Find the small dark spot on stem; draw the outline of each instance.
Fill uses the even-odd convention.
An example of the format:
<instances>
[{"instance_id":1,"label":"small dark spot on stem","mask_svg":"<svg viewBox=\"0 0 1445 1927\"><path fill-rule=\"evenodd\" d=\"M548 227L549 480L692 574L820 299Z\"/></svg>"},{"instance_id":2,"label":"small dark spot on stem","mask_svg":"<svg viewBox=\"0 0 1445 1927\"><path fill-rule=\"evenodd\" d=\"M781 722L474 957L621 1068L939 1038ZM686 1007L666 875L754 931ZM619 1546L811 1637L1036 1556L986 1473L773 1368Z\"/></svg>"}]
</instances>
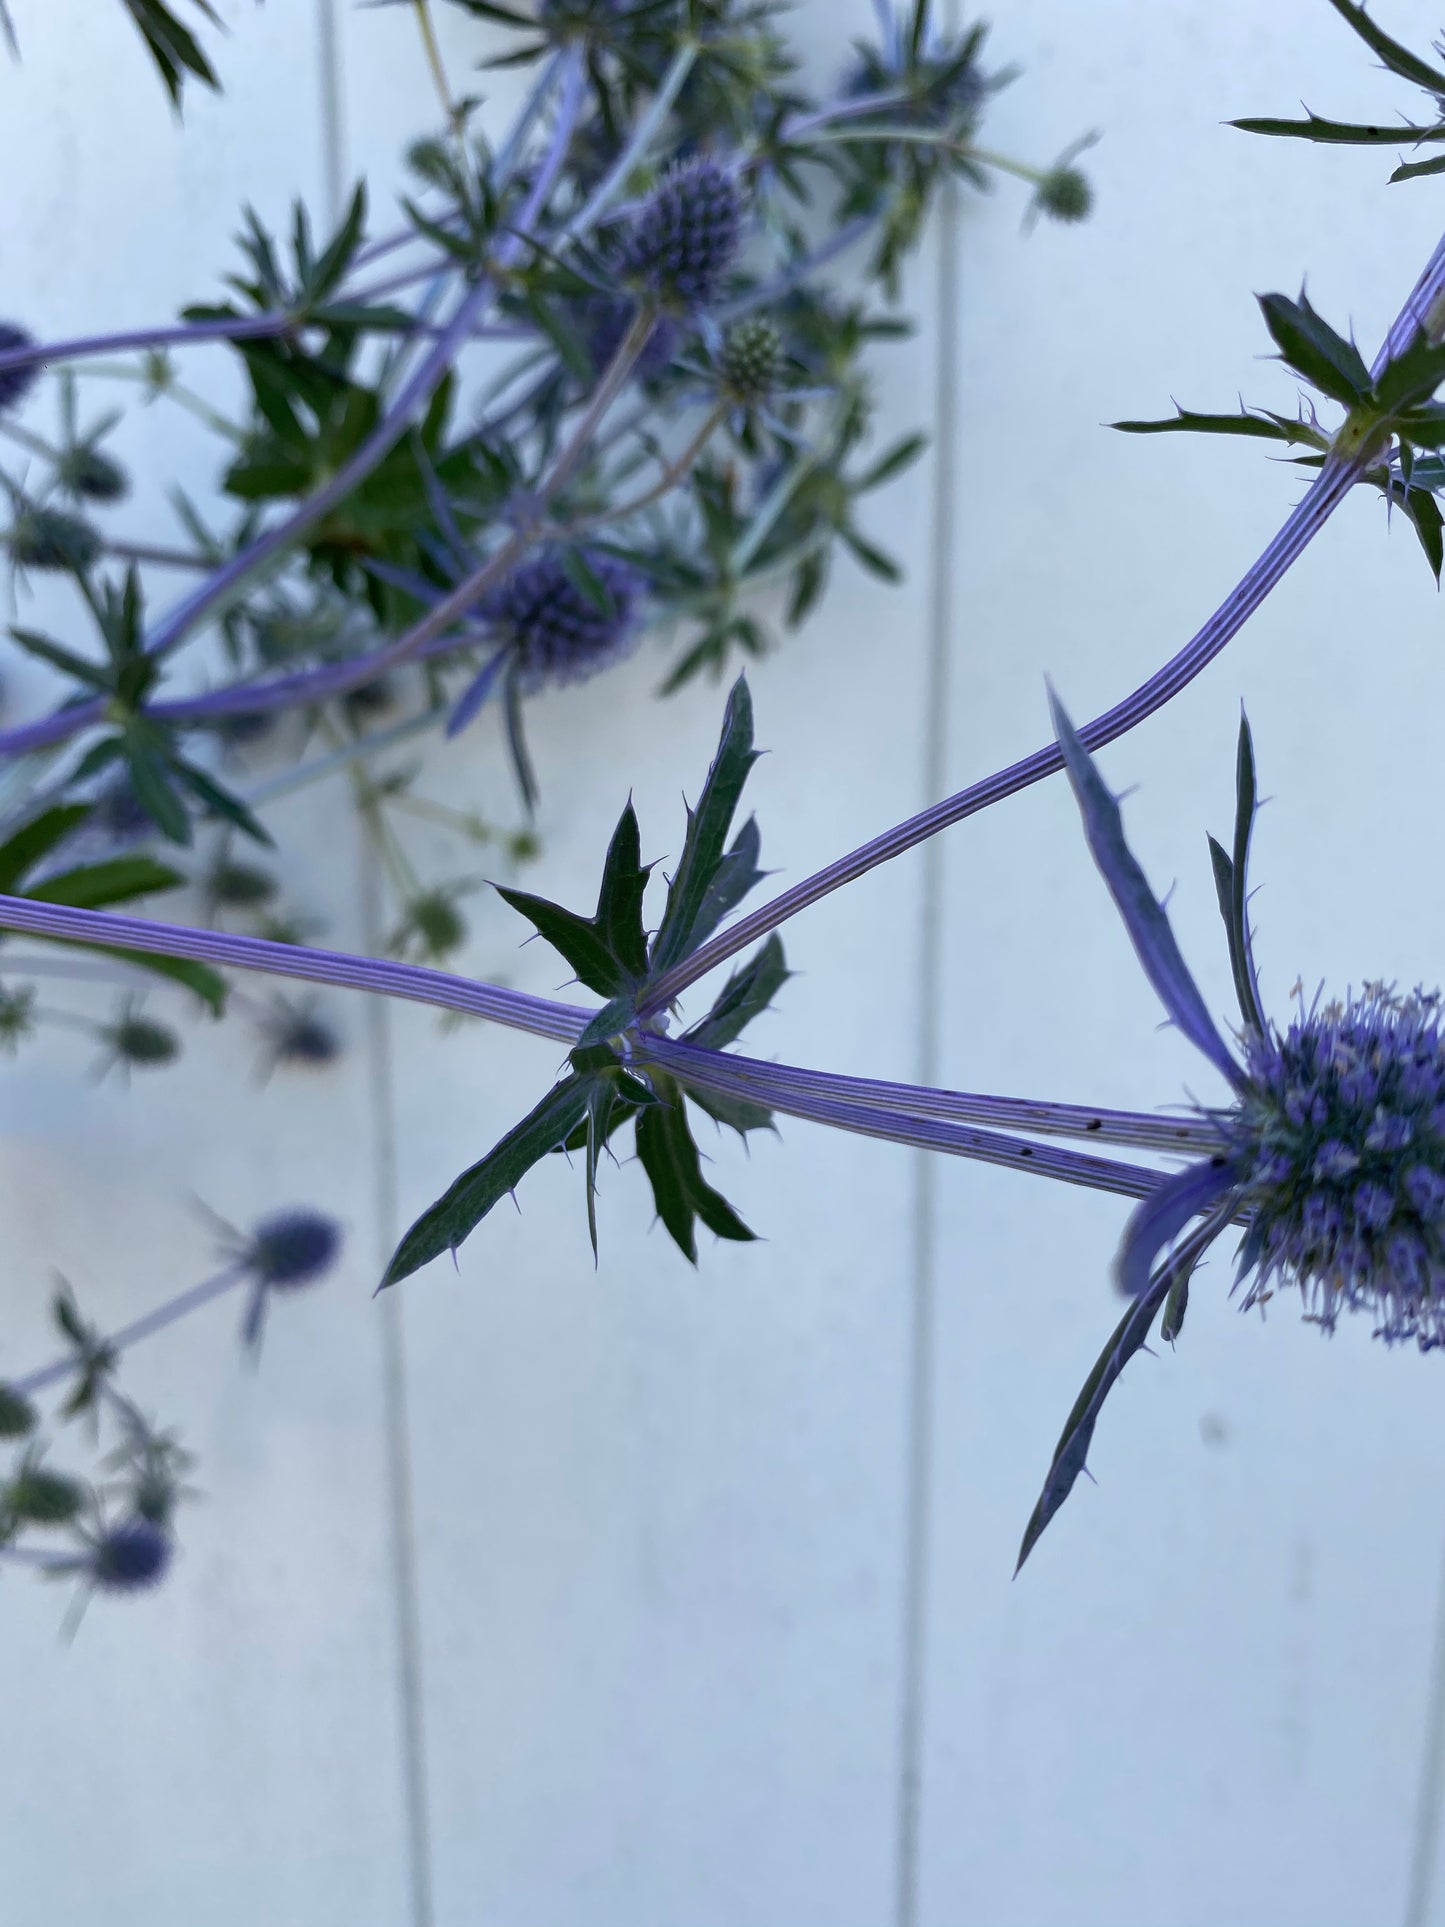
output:
<instances>
[{"instance_id":1,"label":"small dark spot on stem","mask_svg":"<svg viewBox=\"0 0 1445 1927\"><path fill-rule=\"evenodd\" d=\"M1089 1120L1086 1126L1086 1131L1091 1133L1099 1131L1102 1127L1102 1120L1096 1118Z\"/></svg>"}]
</instances>

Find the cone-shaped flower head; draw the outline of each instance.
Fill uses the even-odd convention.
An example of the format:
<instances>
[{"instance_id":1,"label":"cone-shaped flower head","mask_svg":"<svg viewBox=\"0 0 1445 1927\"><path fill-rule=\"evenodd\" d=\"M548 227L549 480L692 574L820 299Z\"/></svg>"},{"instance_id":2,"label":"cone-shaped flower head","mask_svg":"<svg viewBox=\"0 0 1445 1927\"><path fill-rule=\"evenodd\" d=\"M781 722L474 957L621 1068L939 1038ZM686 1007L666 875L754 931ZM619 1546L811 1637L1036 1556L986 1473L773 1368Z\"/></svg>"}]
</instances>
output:
<instances>
[{"instance_id":1,"label":"cone-shaped flower head","mask_svg":"<svg viewBox=\"0 0 1445 1927\"><path fill-rule=\"evenodd\" d=\"M329 1269L338 1256L342 1240L340 1228L333 1219L308 1208L297 1208L276 1213L256 1225L243 1260L259 1285L276 1289L289 1289L309 1284Z\"/></svg>"},{"instance_id":2,"label":"cone-shaped flower head","mask_svg":"<svg viewBox=\"0 0 1445 1927\"><path fill-rule=\"evenodd\" d=\"M161 1527L146 1518L136 1518L109 1528L100 1534L94 1544L86 1568L93 1583L100 1590L111 1592L132 1592L146 1589L159 1583L169 1567L173 1553L173 1542Z\"/></svg>"},{"instance_id":3,"label":"cone-shaped flower head","mask_svg":"<svg viewBox=\"0 0 1445 1927\"><path fill-rule=\"evenodd\" d=\"M698 155L672 169L637 214L622 243L617 261L619 278L657 297L668 307L691 313L713 304L741 243L744 207L743 191L733 169L708 155Z\"/></svg>"},{"instance_id":4,"label":"cone-shaped flower head","mask_svg":"<svg viewBox=\"0 0 1445 1927\"><path fill-rule=\"evenodd\" d=\"M1439 995L1419 991L1402 998L1378 983L1344 1002L1302 1007L1283 1034L1262 1012L1247 920L1246 864L1255 803L1253 755L1247 725L1241 730L1234 853L1211 841L1216 881L1242 1013L1240 1063L1228 1052L1178 951L1165 915L1124 842L1117 804L1056 703L1058 737L1091 847L1147 972L1173 1020L1234 1085L1233 1105L1206 1113L1219 1131L1218 1155L1173 1177L1135 1212L1119 1256L1119 1283L1131 1297L1143 1298L1167 1288L1171 1266L1155 1260L1195 1217L1212 1219L1215 1236L1232 1217L1248 1226L1238 1257L1244 1307L1261 1304L1281 1285L1299 1289L1307 1318L1332 1331L1341 1309L1366 1312L1386 1343L1414 1338L1423 1350L1445 1342L1445 1052Z\"/></svg>"},{"instance_id":5,"label":"cone-shaped flower head","mask_svg":"<svg viewBox=\"0 0 1445 1927\"><path fill-rule=\"evenodd\" d=\"M560 551L547 551L524 563L482 600L480 612L507 642L517 687L527 695L545 686L583 680L615 661L634 640L636 619L645 587L642 576L630 565L602 551L587 551L580 556L580 567L570 573Z\"/></svg>"}]
</instances>

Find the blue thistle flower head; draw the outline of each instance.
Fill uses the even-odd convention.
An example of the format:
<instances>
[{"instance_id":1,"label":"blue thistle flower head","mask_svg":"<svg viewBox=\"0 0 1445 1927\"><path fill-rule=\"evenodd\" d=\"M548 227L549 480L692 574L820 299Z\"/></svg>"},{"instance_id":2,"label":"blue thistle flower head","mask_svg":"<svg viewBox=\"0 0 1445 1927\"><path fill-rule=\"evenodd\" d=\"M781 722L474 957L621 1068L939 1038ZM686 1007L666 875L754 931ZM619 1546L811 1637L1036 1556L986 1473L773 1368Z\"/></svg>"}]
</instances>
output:
<instances>
[{"instance_id":1,"label":"blue thistle flower head","mask_svg":"<svg viewBox=\"0 0 1445 1927\"><path fill-rule=\"evenodd\" d=\"M1332 1333L1341 1310L1364 1312L1387 1345L1413 1338L1424 1351L1445 1343L1445 1055L1439 995L1417 991L1402 999L1377 983L1343 1003L1302 1008L1283 1034L1264 1014L1253 957L1246 870L1257 797L1248 723L1241 724L1233 850L1209 841L1241 1018L1239 1059L1226 1046L1175 942L1167 914L1126 844L1118 805L1058 702L1051 699L1060 755L1081 814L1087 840L1144 970L1174 1025L1196 1045L1233 1088L1230 1104L1200 1111L1188 1129L1199 1156L1148 1190L1128 1221L1115 1264L1116 1281L1130 1302L1068 1418L1020 1547L1020 1567L1083 1471L1101 1405L1156 1323L1170 1341L1180 1334L1194 1269L1230 1224L1244 1224L1235 1288L1245 1284L1243 1307L1262 1306L1281 1284L1299 1290L1306 1319Z\"/></svg>"},{"instance_id":2,"label":"blue thistle flower head","mask_svg":"<svg viewBox=\"0 0 1445 1927\"><path fill-rule=\"evenodd\" d=\"M636 623L645 588L644 578L631 565L603 551L583 550L580 559L598 594L588 594L566 566L561 552L551 549L525 562L483 599L479 612L505 639L514 677L521 693L530 694L545 686L582 681L618 659L635 639Z\"/></svg>"},{"instance_id":3,"label":"blue thistle flower head","mask_svg":"<svg viewBox=\"0 0 1445 1927\"><path fill-rule=\"evenodd\" d=\"M1142 963L1172 1020L1211 1060L1234 1088L1232 1105L1202 1113L1219 1133L1217 1153L1170 1178L1135 1211L1121 1248L1116 1275L1127 1295L1158 1300L1178 1276L1178 1258L1156 1265L1160 1254L1197 1217L1205 1223L1188 1241L1191 1264L1231 1220L1247 1226L1237 1261L1243 1308L1264 1304L1281 1284L1299 1290L1307 1319L1332 1332L1341 1310L1365 1312L1387 1344L1412 1339L1425 1351L1445 1342L1445 1053L1439 994L1417 990L1404 998L1378 983L1342 1003L1302 1007L1283 1033L1263 1014L1248 925L1246 867L1255 806L1254 756L1247 726L1241 728L1234 853L1211 841L1216 881L1243 1018L1238 1062L1225 1045L1175 944L1168 920L1124 841L1118 806L1057 703L1053 706L1060 745L1091 847Z\"/></svg>"},{"instance_id":4,"label":"blue thistle flower head","mask_svg":"<svg viewBox=\"0 0 1445 1927\"><path fill-rule=\"evenodd\" d=\"M1239 1198L1251 1221L1240 1264L1251 1275L1244 1306L1265 1302L1276 1280L1298 1286L1310 1318L1331 1331L1341 1309L1365 1311L1387 1343L1414 1338L1424 1350L1445 1342L1445 1052L1439 996L1418 991L1402 999L1378 983L1346 1002L1300 1012L1286 1032L1245 1030L1243 1041L1247 1085L1236 1112L1225 1121L1232 1163L1241 1171Z\"/></svg>"},{"instance_id":5,"label":"blue thistle flower head","mask_svg":"<svg viewBox=\"0 0 1445 1927\"><path fill-rule=\"evenodd\" d=\"M305 1207L282 1211L263 1220L255 1227L242 1259L258 1286L283 1290L297 1288L313 1282L333 1266L341 1249L342 1233L335 1220Z\"/></svg>"},{"instance_id":6,"label":"blue thistle flower head","mask_svg":"<svg viewBox=\"0 0 1445 1927\"><path fill-rule=\"evenodd\" d=\"M621 279L659 298L666 307L688 314L712 306L743 239L744 193L734 169L710 155L698 155L672 168L636 215L619 249L616 265Z\"/></svg>"},{"instance_id":7,"label":"blue thistle flower head","mask_svg":"<svg viewBox=\"0 0 1445 1927\"><path fill-rule=\"evenodd\" d=\"M85 1566L92 1583L100 1590L117 1593L145 1590L159 1583L170 1566L174 1549L172 1540L160 1526L148 1519L137 1517L104 1530L95 1541Z\"/></svg>"},{"instance_id":8,"label":"blue thistle flower head","mask_svg":"<svg viewBox=\"0 0 1445 1927\"><path fill-rule=\"evenodd\" d=\"M38 378L39 370L38 364L32 363L27 366L0 368L0 411L14 407L26 396ZM13 323L0 321L0 355L33 348L35 344L32 336L24 329Z\"/></svg>"}]
</instances>

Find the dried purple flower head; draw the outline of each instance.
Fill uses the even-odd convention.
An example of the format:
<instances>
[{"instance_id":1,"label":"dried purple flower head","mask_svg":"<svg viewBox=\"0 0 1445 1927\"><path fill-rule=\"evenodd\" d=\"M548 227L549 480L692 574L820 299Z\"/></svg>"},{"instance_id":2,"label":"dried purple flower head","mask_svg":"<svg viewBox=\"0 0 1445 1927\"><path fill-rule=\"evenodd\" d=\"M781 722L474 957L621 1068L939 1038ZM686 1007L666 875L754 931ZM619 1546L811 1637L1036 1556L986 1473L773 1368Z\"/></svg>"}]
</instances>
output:
<instances>
[{"instance_id":1,"label":"dried purple flower head","mask_svg":"<svg viewBox=\"0 0 1445 1927\"><path fill-rule=\"evenodd\" d=\"M600 375L611 362L630 326L634 311L632 303L598 297L587 304L586 315L588 356L595 371ZM658 315L633 366L633 376L643 381L655 379L667 370L677 350L680 333L676 321L665 315Z\"/></svg>"},{"instance_id":2,"label":"dried purple flower head","mask_svg":"<svg viewBox=\"0 0 1445 1927\"><path fill-rule=\"evenodd\" d=\"M567 567L561 551L549 550L525 562L483 599L478 611L507 643L512 675L521 694L531 694L544 686L582 681L619 658L634 639L636 619L645 588L643 577L629 564L603 551L581 551L580 561L594 593L588 594Z\"/></svg>"},{"instance_id":3,"label":"dried purple flower head","mask_svg":"<svg viewBox=\"0 0 1445 1927\"><path fill-rule=\"evenodd\" d=\"M0 368L0 411L13 407L27 394L38 378L39 366L36 362L28 365ZM27 331L13 323L0 321L0 355L33 348L35 344L33 338Z\"/></svg>"},{"instance_id":4,"label":"dried purple flower head","mask_svg":"<svg viewBox=\"0 0 1445 1927\"><path fill-rule=\"evenodd\" d=\"M343 1236L336 1221L320 1213L303 1207L280 1211L257 1224L241 1260L259 1286L271 1289L294 1289L313 1282L333 1265L339 1254Z\"/></svg>"},{"instance_id":5,"label":"dried purple flower head","mask_svg":"<svg viewBox=\"0 0 1445 1927\"><path fill-rule=\"evenodd\" d=\"M665 306L685 313L707 308L715 301L742 239L744 200L737 174L727 165L707 155L699 155L672 168L634 218L618 252L616 264L621 279L659 298Z\"/></svg>"},{"instance_id":6,"label":"dried purple flower head","mask_svg":"<svg viewBox=\"0 0 1445 1927\"><path fill-rule=\"evenodd\" d=\"M174 1551L173 1542L165 1531L151 1520L137 1517L107 1529L97 1536L84 1569L97 1589L117 1593L141 1591L158 1584L168 1570Z\"/></svg>"}]
</instances>

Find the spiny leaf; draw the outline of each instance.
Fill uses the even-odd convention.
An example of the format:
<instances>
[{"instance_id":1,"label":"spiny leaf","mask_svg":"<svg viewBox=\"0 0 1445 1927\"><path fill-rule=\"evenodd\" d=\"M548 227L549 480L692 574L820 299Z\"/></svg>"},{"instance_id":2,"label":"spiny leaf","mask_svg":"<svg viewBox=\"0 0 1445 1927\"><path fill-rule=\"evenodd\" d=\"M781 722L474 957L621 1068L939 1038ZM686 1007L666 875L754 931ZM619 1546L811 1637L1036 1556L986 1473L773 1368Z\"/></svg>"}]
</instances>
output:
<instances>
[{"instance_id":1,"label":"spiny leaf","mask_svg":"<svg viewBox=\"0 0 1445 1927\"><path fill-rule=\"evenodd\" d=\"M1308 110L1304 121L1267 117L1249 117L1232 120L1227 124L1241 131L1268 136L1301 138L1320 143L1396 146L1445 139L1445 128L1425 128L1406 123L1393 126L1345 123L1318 116Z\"/></svg>"},{"instance_id":2,"label":"spiny leaf","mask_svg":"<svg viewBox=\"0 0 1445 1927\"><path fill-rule=\"evenodd\" d=\"M1097 1418L1105 1399L1130 1359L1142 1346L1173 1281L1173 1268L1167 1266L1148 1291L1129 1305L1073 1405L1053 1455L1041 1494L1025 1529L1015 1570L1016 1576L1044 1530L1063 1505L1085 1465Z\"/></svg>"},{"instance_id":3,"label":"spiny leaf","mask_svg":"<svg viewBox=\"0 0 1445 1927\"><path fill-rule=\"evenodd\" d=\"M1050 703L1059 746L1081 814L1089 846L1124 921L1140 963L1174 1023L1232 1084L1239 1084L1241 1074L1219 1034L1178 948L1167 916L1127 844L1117 801L1108 789L1052 690Z\"/></svg>"},{"instance_id":4,"label":"spiny leaf","mask_svg":"<svg viewBox=\"0 0 1445 1927\"><path fill-rule=\"evenodd\" d=\"M1371 388L1369 372L1355 345L1337 334L1316 312L1302 293L1298 303L1276 293L1258 297L1266 325L1287 364L1329 397L1351 407L1365 397Z\"/></svg>"},{"instance_id":5,"label":"spiny leaf","mask_svg":"<svg viewBox=\"0 0 1445 1927\"><path fill-rule=\"evenodd\" d=\"M734 1042L751 1020L768 1007L789 976L781 940L775 931L748 962L731 975L706 1016L684 1033L684 1041L717 1051Z\"/></svg>"},{"instance_id":6,"label":"spiny leaf","mask_svg":"<svg viewBox=\"0 0 1445 1927\"><path fill-rule=\"evenodd\" d=\"M682 1094L673 1080L654 1071L651 1078L661 1102L640 1113L636 1125L637 1152L652 1187L658 1215L683 1254L695 1264L697 1260L695 1224L699 1219L719 1237L748 1242L755 1236L728 1204L703 1178L699 1155L687 1122Z\"/></svg>"},{"instance_id":7,"label":"spiny leaf","mask_svg":"<svg viewBox=\"0 0 1445 1927\"><path fill-rule=\"evenodd\" d=\"M390 1287L442 1253L455 1250L501 1198L509 1194L533 1165L568 1137L587 1116L593 1081L573 1074L560 1081L522 1121L506 1134L483 1159L462 1173L444 1195L418 1218L401 1240L388 1265L379 1289Z\"/></svg>"},{"instance_id":8,"label":"spiny leaf","mask_svg":"<svg viewBox=\"0 0 1445 1927\"><path fill-rule=\"evenodd\" d=\"M1381 59L1387 68L1402 78L1412 81L1437 96L1445 92L1445 74L1430 66L1384 32L1368 14L1365 7L1352 0L1328 0L1335 10L1353 30Z\"/></svg>"},{"instance_id":9,"label":"spiny leaf","mask_svg":"<svg viewBox=\"0 0 1445 1927\"><path fill-rule=\"evenodd\" d=\"M681 860L670 885L664 917L652 949L651 963L654 972L665 970L696 947L695 931L724 858L724 844L739 797L757 753L753 748L752 709L745 678L740 676L730 694L718 748L695 810L688 811L688 827Z\"/></svg>"},{"instance_id":10,"label":"spiny leaf","mask_svg":"<svg viewBox=\"0 0 1445 1927\"><path fill-rule=\"evenodd\" d=\"M641 979L648 967L646 935L642 917L643 901L652 866L643 866L640 861L640 837L635 813L630 797L609 844L594 921L627 979Z\"/></svg>"},{"instance_id":11,"label":"spiny leaf","mask_svg":"<svg viewBox=\"0 0 1445 1927\"><path fill-rule=\"evenodd\" d=\"M1305 424L1291 422L1289 418L1260 413L1214 414L1178 409L1175 417L1156 420L1125 420L1107 424L1117 431L1136 434L1188 432L1277 440L1287 443L1317 442L1318 438Z\"/></svg>"}]
</instances>

